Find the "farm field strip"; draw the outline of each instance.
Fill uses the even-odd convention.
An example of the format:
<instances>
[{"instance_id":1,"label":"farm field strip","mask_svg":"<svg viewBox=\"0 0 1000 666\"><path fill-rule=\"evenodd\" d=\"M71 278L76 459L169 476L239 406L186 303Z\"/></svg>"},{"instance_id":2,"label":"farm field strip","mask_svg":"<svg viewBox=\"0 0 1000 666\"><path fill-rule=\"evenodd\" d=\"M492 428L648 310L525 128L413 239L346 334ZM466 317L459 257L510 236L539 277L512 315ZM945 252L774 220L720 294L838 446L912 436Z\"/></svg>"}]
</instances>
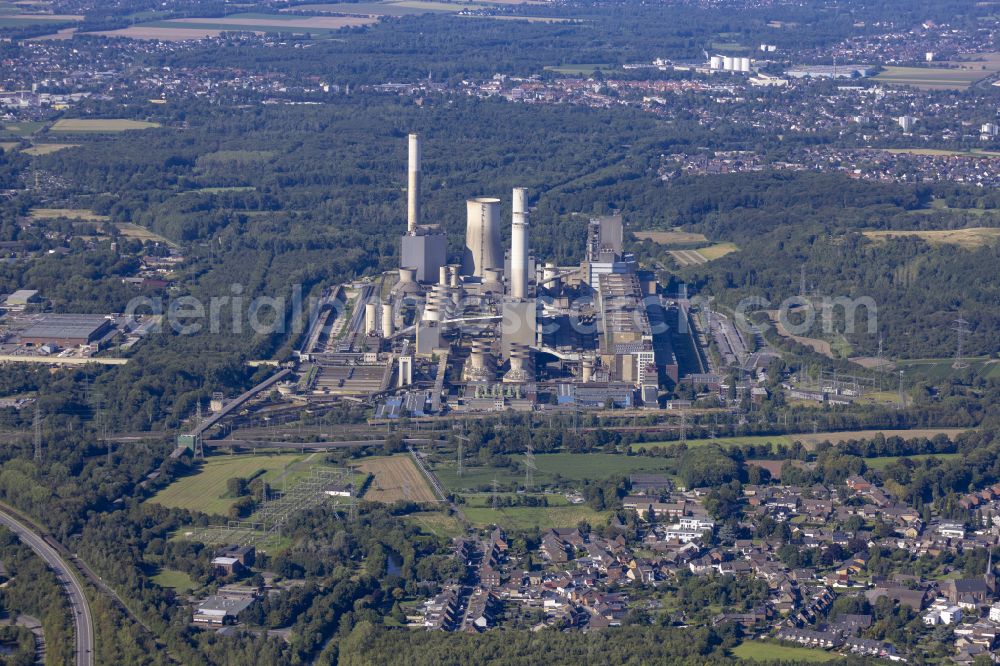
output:
<instances>
[{"instance_id":1,"label":"farm field strip","mask_svg":"<svg viewBox=\"0 0 1000 666\"><path fill-rule=\"evenodd\" d=\"M410 500L418 502L436 502L437 498L423 475L408 455L398 455L387 457L370 458L353 465L356 469L374 476L363 499L389 503L401 500Z\"/></svg>"},{"instance_id":2,"label":"farm field strip","mask_svg":"<svg viewBox=\"0 0 1000 666\"><path fill-rule=\"evenodd\" d=\"M914 237L921 238L932 244L951 244L970 249L975 249L997 241L1000 237L1000 228L990 227L969 227L971 228L948 230L917 230L911 231L889 230L874 230L862 232L865 237L877 242L891 238Z\"/></svg>"},{"instance_id":3,"label":"farm field strip","mask_svg":"<svg viewBox=\"0 0 1000 666\"><path fill-rule=\"evenodd\" d=\"M827 441L837 444L852 440L869 439L880 433L887 437L899 436L904 439L931 438L941 433L953 439L958 434L971 430L967 428L922 428L905 430L895 429L879 429L810 433L802 433L786 435L759 435L740 437L723 437L711 439L689 439L684 443L689 447L716 444L722 446L733 446L747 444L760 445L770 443L776 445L783 444L790 447L797 440L809 449L821 442ZM630 446L634 452L642 448L653 448L665 446L675 446L681 443L678 439L670 441L635 443Z\"/></svg>"}]
</instances>

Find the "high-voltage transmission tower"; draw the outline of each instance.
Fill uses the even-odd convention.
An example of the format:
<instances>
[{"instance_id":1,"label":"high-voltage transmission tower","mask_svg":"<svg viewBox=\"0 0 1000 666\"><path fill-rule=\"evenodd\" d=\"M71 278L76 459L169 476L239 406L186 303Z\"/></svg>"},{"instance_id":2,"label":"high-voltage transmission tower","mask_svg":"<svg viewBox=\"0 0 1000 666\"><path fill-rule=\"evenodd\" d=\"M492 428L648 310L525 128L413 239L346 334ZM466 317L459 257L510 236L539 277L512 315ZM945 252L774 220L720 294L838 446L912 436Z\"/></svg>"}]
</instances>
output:
<instances>
[{"instance_id":1,"label":"high-voltage transmission tower","mask_svg":"<svg viewBox=\"0 0 1000 666\"><path fill-rule=\"evenodd\" d=\"M492 500L491 502L493 511L497 511L499 508L499 501L498 486L498 482L495 476L492 482Z\"/></svg>"},{"instance_id":2,"label":"high-voltage transmission tower","mask_svg":"<svg viewBox=\"0 0 1000 666\"><path fill-rule=\"evenodd\" d=\"M899 407L903 409L906 405L906 400L905 398L903 381L904 375L904 371L899 369L899 382L898 393Z\"/></svg>"},{"instance_id":3,"label":"high-voltage transmission tower","mask_svg":"<svg viewBox=\"0 0 1000 666\"><path fill-rule=\"evenodd\" d=\"M969 367L969 363L964 356L964 348L965 338L970 332L969 323L960 317L953 322L952 330L956 331L957 339L957 343L955 359L952 365L952 369L964 369Z\"/></svg>"},{"instance_id":4,"label":"high-voltage transmission tower","mask_svg":"<svg viewBox=\"0 0 1000 666\"><path fill-rule=\"evenodd\" d=\"M534 473L537 468L533 453L533 447L529 444L528 444L524 458L525 472L525 487L527 491L534 487Z\"/></svg>"},{"instance_id":5,"label":"high-voltage transmission tower","mask_svg":"<svg viewBox=\"0 0 1000 666\"><path fill-rule=\"evenodd\" d=\"M34 458L35 462L41 462L42 458L41 412L39 403L36 397L35 403L35 407L33 423L34 439Z\"/></svg>"}]
</instances>

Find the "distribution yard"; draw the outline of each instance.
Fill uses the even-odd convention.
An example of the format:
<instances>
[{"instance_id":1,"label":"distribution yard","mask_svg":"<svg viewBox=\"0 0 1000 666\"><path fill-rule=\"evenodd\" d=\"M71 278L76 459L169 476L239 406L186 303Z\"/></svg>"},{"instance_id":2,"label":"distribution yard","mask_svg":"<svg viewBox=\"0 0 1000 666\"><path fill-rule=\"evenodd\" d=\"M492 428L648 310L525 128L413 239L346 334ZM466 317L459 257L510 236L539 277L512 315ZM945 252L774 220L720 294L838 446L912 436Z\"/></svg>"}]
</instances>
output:
<instances>
[{"instance_id":1,"label":"distribution yard","mask_svg":"<svg viewBox=\"0 0 1000 666\"><path fill-rule=\"evenodd\" d=\"M359 470L373 475L373 479L363 499L389 503L401 500L411 500L417 502L435 502L437 498L426 479L408 455L396 455L396 456L369 458L353 466Z\"/></svg>"},{"instance_id":2,"label":"distribution yard","mask_svg":"<svg viewBox=\"0 0 1000 666\"><path fill-rule=\"evenodd\" d=\"M301 454L276 454L274 455L222 455L210 457L195 474L179 478L170 485L153 496L149 501L171 508L193 510L216 515L225 515L237 498L225 498L227 480L236 477L249 478L261 470L265 470L264 480L271 481L290 466L304 458Z\"/></svg>"}]
</instances>

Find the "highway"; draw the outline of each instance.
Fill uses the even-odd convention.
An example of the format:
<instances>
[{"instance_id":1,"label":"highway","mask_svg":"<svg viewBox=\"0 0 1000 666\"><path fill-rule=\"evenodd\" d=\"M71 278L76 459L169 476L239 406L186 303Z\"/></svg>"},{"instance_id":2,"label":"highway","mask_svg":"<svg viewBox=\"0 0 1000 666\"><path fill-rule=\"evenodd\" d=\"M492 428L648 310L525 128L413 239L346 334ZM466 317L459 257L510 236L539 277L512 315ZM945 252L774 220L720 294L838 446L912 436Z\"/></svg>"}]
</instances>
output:
<instances>
[{"instance_id":1,"label":"highway","mask_svg":"<svg viewBox=\"0 0 1000 666\"><path fill-rule=\"evenodd\" d=\"M72 568L48 542L0 506L0 522L16 534L44 560L55 573L60 583L67 592L74 621L76 638L76 666L92 666L94 641L93 636L93 623L90 606L83 589Z\"/></svg>"}]
</instances>

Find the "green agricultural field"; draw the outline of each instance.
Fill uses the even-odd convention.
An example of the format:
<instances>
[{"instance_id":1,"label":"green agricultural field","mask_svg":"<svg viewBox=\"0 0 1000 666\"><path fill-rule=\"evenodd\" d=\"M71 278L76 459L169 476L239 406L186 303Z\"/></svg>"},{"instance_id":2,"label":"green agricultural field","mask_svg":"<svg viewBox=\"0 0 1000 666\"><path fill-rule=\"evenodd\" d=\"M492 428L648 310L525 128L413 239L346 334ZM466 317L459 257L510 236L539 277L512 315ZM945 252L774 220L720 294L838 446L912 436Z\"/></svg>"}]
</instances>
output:
<instances>
[{"instance_id":1,"label":"green agricultural field","mask_svg":"<svg viewBox=\"0 0 1000 666\"><path fill-rule=\"evenodd\" d=\"M697 252L704 257L708 262L722 257L726 255L739 250L739 249L733 242L723 242L704 248L698 249Z\"/></svg>"},{"instance_id":2,"label":"green agricultural field","mask_svg":"<svg viewBox=\"0 0 1000 666\"><path fill-rule=\"evenodd\" d=\"M417 2L360 2L356 3L324 3L301 5L296 5L295 10L306 12L313 11L357 15L398 16L415 15L423 13L454 13L475 5L457 4L447 4L436 2L421 3ZM443 8L436 7L444 4Z\"/></svg>"},{"instance_id":3,"label":"green agricultural field","mask_svg":"<svg viewBox=\"0 0 1000 666\"><path fill-rule=\"evenodd\" d=\"M940 358L938 359L918 359L900 360L896 362L896 368L904 370L907 383L923 379L934 382L942 381L952 377L958 376L967 371L953 368L954 358ZM987 379L995 379L1000 378L1000 361L983 357L967 358L971 371Z\"/></svg>"},{"instance_id":4,"label":"green agricultural field","mask_svg":"<svg viewBox=\"0 0 1000 666\"><path fill-rule=\"evenodd\" d=\"M468 520L476 527L486 527L494 523L511 530L525 530L537 527L542 530L555 527L573 527L583 520L593 525L604 524L610 512L598 512L585 505L571 505L560 495L549 495L551 505L547 507L501 507L495 510L490 505L491 501L489 495L477 495L468 497L467 503L462 509Z\"/></svg>"},{"instance_id":5,"label":"green agricultural field","mask_svg":"<svg viewBox=\"0 0 1000 666\"><path fill-rule=\"evenodd\" d=\"M784 646L774 643L753 640L745 642L732 650L732 654L739 659L744 660L763 662L769 662L780 661L790 663L818 663L834 661L842 658L840 655L810 648Z\"/></svg>"},{"instance_id":6,"label":"green agricultural field","mask_svg":"<svg viewBox=\"0 0 1000 666\"><path fill-rule=\"evenodd\" d=\"M40 143L32 145L32 146L21 151L23 154L31 156L42 156L46 155L70 148L78 147L78 144L56 143Z\"/></svg>"},{"instance_id":7,"label":"green agricultural field","mask_svg":"<svg viewBox=\"0 0 1000 666\"><path fill-rule=\"evenodd\" d=\"M922 67L886 66L884 70L875 77L876 81L889 84L913 86L922 89L963 89L968 87L973 83L991 74L990 70L953 69Z\"/></svg>"},{"instance_id":8,"label":"green agricultural field","mask_svg":"<svg viewBox=\"0 0 1000 666\"><path fill-rule=\"evenodd\" d=\"M806 448L810 448L823 441L829 441L834 444L852 440L868 439L880 433L887 437L898 436L908 440L923 437L932 438L940 433L952 438L968 428L926 428L924 429L874 429L868 430L827 432L735 437L723 437L712 439L690 439L685 442L688 447L716 444L724 447L747 444L761 445L769 442L776 446L780 444L790 446L796 441L801 442ZM678 441L637 443L632 445L632 450L679 445Z\"/></svg>"},{"instance_id":9,"label":"green agricultural field","mask_svg":"<svg viewBox=\"0 0 1000 666\"><path fill-rule=\"evenodd\" d=\"M300 454L284 454L262 455L222 455L210 457L196 473L178 479L152 497L148 501L172 508L195 510L214 515L225 515L236 498L224 498L227 480L236 477L250 477L260 470L265 470L264 480L272 483L290 466L306 457Z\"/></svg>"},{"instance_id":10,"label":"green agricultural field","mask_svg":"<svg viewBox=\"0 0 1000 666\"><path fill-rule=\"evenodd\" d=\"M132 130L150 129L160 127L159 123L126 119L60 119L51 126L49 132L120 132Z\"/></svg>"},{"instance_id":11,"label":"green agricultural field","mask_svg":"<svg viewBox=\"0 0 1000 666\"><path fill-rule=\"evenodd\" d=\"M869 468L881 470L898 461L906 459L916 463L924 459L935 458L943 461L957 458L963 454L956 453L945 453L941 454L923 454L907 456L891 456L871 458L866 458L865 463Z\"/></svg>"},{"instance_id":12,"label":"green agricultural field","mask_svg":"<svg viewBox=\"0 0 1000 666\"><path fill-rule=\"evenodd\" d=\"M87 209L51 208L32 208L29 212L29 217L33 219L44 219L61 218L76 219L86 221L99 222L108 220L108 216L95 214L91 210Z\"/></svg>"},{"instance_id":13,"label":"green agricultural field","mask_svg":"<svg viewBox=\"0 0 1000 666\"><path fill-rule=\"evenodd\" d=\"M672 461L664 459L597 453L582 454L564 453L549 454L535 454L536 470L534 477L535 485L542 486L552 483L559 477L565 480L578 481L585 479L602 479L618 474L626 475L635 472L660 472L672 475ZM434 471L442 485L447 489L453 491L486 487L490 485L494 478L501 484L524 483L523 469L519 466L508 468L492 468L476 467L466 468L461 478L457 477L455 462L449 461L435 467ZM515 461L520 461L522 456L514 456Z\"/></svg>"},{"instance_id":14,"label":"green agricultural field","mask_svg":"<svg viewBox=\"0 0 1000 666\"><path fill-rule=\"evenodd\" d=\"M177 194L180 196L194 194L218 194L230 192L245 192L254 191L256 187L250 186L228 186L224 187L208 187L190 190L186 190Z\"/></svg>"},{"instance_id":15,"label":"green agricultural field","mask_svg":"<svg viewBox=\"0 0 1000 666\"><path fill-rule=\"evenodd\" d=\"M18 136L29 136L41 130L46 124L40 121L21 121L14 123L7 123L3 125L3 133L12 134Z\"/></svg>"},{"instance_id":16,"label":"green agricultural field","mask_svg":"<svg viewBox=\"0 0 1000 666\"><path fill-rule=\"evenodd\" d=\"M449 515L444 511L421 511L405 515L405 519L414 523L426 532L442 538L454 538L462 535L464 531L461 521L455 515Z\"/></svg>"},{"instance_id":17,"label":"green agricultural field","mask_svg":"<svg viewBox=\"0 0 1000 666\"><path fill-rule=\"evenodd\" d=\"M759 445L770 443L776 446L780 444L791 446L797 437L782 435L764 435L762 436L727 437L703 439L688 439L685 443L689 448L694 447L715 444L723 447L750 444ZM637 451L643 448L648 449L663 447L677 446L681 442L675 440L671 441L636 443L631 445L631 451Z\"/></svg>"},{"instance_id":18,"label":"green agricultural field","mask_svg":"<svg viewBox=\"0 0 1000 666\"><path fill-rule=\"evenodd\" d=\"M116 223L116 227L121 235L127 238L134 238L144 242L148 241L158 242L177 247L172 241L149 230L144 227L130 223Z\"/></svg>"},{"instance_id":19,"label":"green agricultural field","mask_svg":"<svg viewBox=\"0 0 1000 666\"><path fill-rule=\"evenodd\" d=\"M161 587L173 589L180 594L185 594L200 586L187 573L170 569L162 569L157 574L152 577L152 581Z\"/></svg>"},{"instance_id":20,"label":"green agricultural field","mask_svg":"<svg viewBox=\"0 0 1000 666\"><path fill-rule=\"evenodd\" d=\"M616 70L616 66L605 63L598 63L586 64L572 64L549 66L544 67L545 70L561 74L572 75L591 75L595 70L606 71ZM514 16L509 18L524 18L522 17Z\"/></svg>"}]
</instances>

